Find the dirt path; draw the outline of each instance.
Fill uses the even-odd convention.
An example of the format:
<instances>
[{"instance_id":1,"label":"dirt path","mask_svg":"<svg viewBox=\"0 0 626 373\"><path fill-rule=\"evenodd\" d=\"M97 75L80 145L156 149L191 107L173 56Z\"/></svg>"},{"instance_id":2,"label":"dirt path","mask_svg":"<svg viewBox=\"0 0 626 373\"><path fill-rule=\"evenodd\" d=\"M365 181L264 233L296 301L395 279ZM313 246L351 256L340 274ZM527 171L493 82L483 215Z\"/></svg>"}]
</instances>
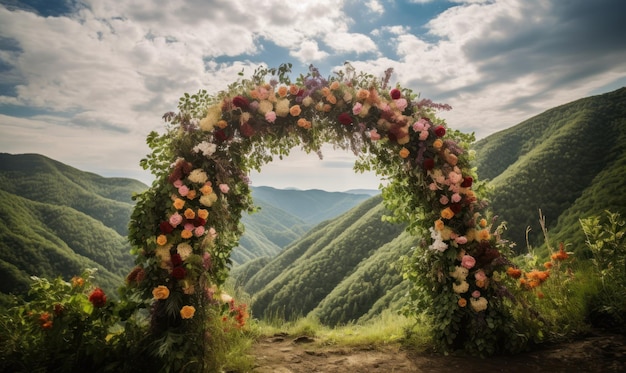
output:
<instances>
[{"instance_id":1,"label":"dirt path","mask_svg":"<svg viewBox=\"0 0 626 373\"><path fill-rule=\"evenodd\" d=\"M352 348L321 345L317 340L307 337L299 337L284 335L277 335L259 340L253 349L256 365L252 372L257 373L288 373L331 372L335 373L352 372L364 373L419 372L442 373L478 372L482 373L499 372L525 373L534 372L626 372L626 336L603 333L594 333L583 339L550 347L543 350L509 357L502 356L486 359L456 355L447 356L424 352L417 352L403 349L398 346L389 346L373 348Z\"/></svg>"}]
</instances>

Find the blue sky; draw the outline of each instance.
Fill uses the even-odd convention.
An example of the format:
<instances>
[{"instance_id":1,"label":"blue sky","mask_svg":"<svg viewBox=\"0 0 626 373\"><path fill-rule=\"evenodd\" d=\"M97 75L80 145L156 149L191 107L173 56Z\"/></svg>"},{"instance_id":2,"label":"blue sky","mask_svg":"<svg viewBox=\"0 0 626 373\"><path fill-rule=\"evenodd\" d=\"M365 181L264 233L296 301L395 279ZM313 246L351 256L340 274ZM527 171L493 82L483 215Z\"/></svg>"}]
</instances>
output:
<instances>
[{"instance_id":1,"label":"blue sky","mask_svg":"<svg viewBox=\"0 0 626 373\"><path fill-rule=\"evenodd\" d=\"M131 177L149 183L152 177L139 167L139 160L149 152L144 139L151 130L163 131L162 113L175 109L180 95L204 89L215 93L235 80L240 70L249 75L260 63L274 68L284 62L292 62L294 78L312 63L327 77L347 60L360 71L382 76L387 67L395 69L391 80L421 93L421 97L451 105L454 110L440 114L452 128L475 133L478 139L516 124L548 109L587 96L608 92L626 85L626 3L622 0L462 0L449 1L337 0L177 1L103 0L0 0L0 152L42 154L80 169L106 176ZM295 151L287 160L267 165L260 174L251 175L253 185L341 190L378 187L378 181L374 175L355 175L352 171L353 155L326 149L324 160Z\"/></svg>"}]
</instances>

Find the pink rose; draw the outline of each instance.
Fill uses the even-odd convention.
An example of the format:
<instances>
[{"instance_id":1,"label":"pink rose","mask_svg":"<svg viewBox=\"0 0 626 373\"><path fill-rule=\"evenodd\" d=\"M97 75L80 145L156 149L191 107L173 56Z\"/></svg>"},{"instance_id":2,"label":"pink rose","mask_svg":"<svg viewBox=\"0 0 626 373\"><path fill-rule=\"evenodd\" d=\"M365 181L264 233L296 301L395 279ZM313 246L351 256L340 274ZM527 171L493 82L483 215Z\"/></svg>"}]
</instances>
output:
<instances>
[{"instance_id":1,"label":"pink rose","mask_svg":"<svg viewBox=\"0 0 626 373\"><path fill-rule=\"evenodd\" d=\"M199 226L194 229L194 233L196 237L200 237L200 236L204 235L205 231L205 228L203 226Z\"/></svg>"},{"instance_id":2,"label":"pink rose","mask_svg":"<svg viewBox=\"0 0 626 373\"><path fill-rule=\"evenodd\" d=\"M173 186L176 188L178 188L182 186L183 184L182 180L178 179L177 180L173 182Z\"/></svg>"},{"instance_id":3,"label":"pink rose","mask_svg":"<svg viewBox=\"0 0 626 373\"><path fill-rule=\"evenodd\" d=\"M183 185L179 187L178 188L178 193L182 196L184 197L188 195L189 191L189 188L187 186Z\"/></svg>"},{"instance_id":4,"label":"pink rose","mask_svg":"<svg viewBox=\"0 0 626 373\"><path fill-rule=\"evenodd\" d=\"M469 269L473 268L476 263L476 262L475 258L469 255L465 255L462 257L461 266L468 269Z\"/></svg>"},{"instance_id":5,"label":"pink rose","mask_svg":"<svg viewBox=\"0 0 626 373\"><path fill-rule=\"evenodd\" d=\"M424 141L428 138L429 134L430 133L426 130L421 130L423 131L420 131L419 139L420 141Z\"/></svg>"},{"instance_id":6,"label":"pink rose","mask_svg":"<svg viewBox=\"0 0 626 373\"><path fill-rule=\"evenodd\" d=\"M184 229L187 230L192 231L194 228L195 227L193 223L185 223L184 225Z\"/></svg>"},{"instance_id":7,"label":"pink rose","mask_svg":"<svg viewBox=\"0 0 626 373\"><path fill-rule=\"evenodd\" d=\"M276 113L274 111L270 111L265 114L265 118L268 122L273 123L275 122L276 118Z\"/></svg>"},{"instance_id":8,"label":"pink rose","mask_svg":"<svg viewBox=\"0 0 626 373\"><path fill-rule=\"evenodd\" d=\"M352 110L353 114L356 115L360 114L360 113L362 110L362 104L357 102L354 106Z\"/></svg>"},{"instance_id":9,"label":"pink rose","mask_svg":"<svg viewBox=\"0 0 626 373\"><path fill-rule=\"evenodd\" d=\"M442 195L439 200L440 204L445 205L447 205L449 203L449 199L446 195Z\"/></svg>"},{"instance_id":10,"label":"pink rose","mask_svg":"<svg viewBox=\"0 0 626 373\"><path fill-rule=\"evenodd\" d=\"M394 101L396 106L398 110L403 111L405 110L408 104L406 99L402 98L401 98Z\"/></svg>"},{"instance_id":11,"label":"pink rose","mask_svg":"<svg viewBox=\"0 0 626 373\"><path fill-rule=\"evenodd\" d=\"M372 141L376 141L380 139L382 137L378 133L376 129L374 129L369 132L370 136L370 138Z\"/></svg>"},{"instance_id":12,"label":"pink rose","mask_svg":"<svg viewBox=\"0 0 626 373\"><path fill-rule=\"evenodd\" d=\"M226 184L220 184L219 187L220 191L225 194L227 194L229 191L229 186Z\"/></svg>"},{"instance_id":13,"label":"pink rose","mask_svg":"<svg viewBox=\"0 0 626 373\"><path fill-rule=\"evenodd\" d=\"M180 214L177 212L170 216L169 221L169 223L173 226L171 227L176 227L182 222L183 218Z\"/></svg>"},{"instance_id":14,"label":"pink rose","mask_svg":"<svg viewBox=\"0 0 626 373\"><path fill-rule=\"evenodd\" d=\"M455 203L456 203L460 202L462 198L460 194L458 193L454 193L451 198L451 201Z\"/></svg>"},{"instance_id":15,"label":"pink rose","mask_svg":"<svg viewBox=\"0 0 626 373\"><path fill-rule=\"evenodd\" d=\"M479 270L474 274L476 281L483 281L487 279L487 277L483 270Z\"/></svg>"},{"instance_id":16,"label":"pink rose","mask_svg":"<svg viewBox=\"0 0 626 373\"><path fill-rule=\"evenodd\" d=\"M477 298L479 298L481 294L480 295L480 291L476 290L473 292L472 293L472 297Z\"/></svg>"},{"instance_id":17,"label":"pink rose","mask_svg":"<svg viewBox=\"0 0 626 373\"><path fill-rule=\"evenodd\" d=\"M460 245L465 244L468 242L467 237L465 236L458 236L455 238L455 242Z\"/></svg>"}]
</instances>

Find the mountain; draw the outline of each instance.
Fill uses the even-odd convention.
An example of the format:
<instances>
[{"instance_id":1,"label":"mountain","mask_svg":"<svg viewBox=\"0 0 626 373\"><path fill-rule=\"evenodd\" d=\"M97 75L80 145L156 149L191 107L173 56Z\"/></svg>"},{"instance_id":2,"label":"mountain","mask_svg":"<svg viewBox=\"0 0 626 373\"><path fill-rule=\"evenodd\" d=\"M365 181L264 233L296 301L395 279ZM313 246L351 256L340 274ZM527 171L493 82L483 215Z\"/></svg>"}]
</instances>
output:
<instances>
[{"instance_id":1,"label":"mountain","mask_svg":"<svg viewBox=\"0 0 626 373\"><path fill-rule=\"evenodd\" d=\"M129 253L130 247L126 239L127 226L133 206L131 194L145 190L147 186L135 180L120 178L107 178L81 171L41 155L31 154L15 155L0 153L0 275L0 293L19 293L27 289L30 275L52 278L61 275L66 278L79 274L86 268L98 268L98 283L110 292L120 285L123 277L134 263Z\"/></svg>"},{"instance_id":2,"label":"mountain","mask_svg":"<svg viewBox=\"0 0 626 373\"><path fill-rule=\"evenodd\" d=\"M493 192L491 203L493 209L508 226L507 237L518 244L518 252L526 252L526 228L530 227L530 244L538 247L543 241L539 220L539 208L545 216L550 235L555 241L577 242L581 251L584 236L578 225L578 220L609 210L626 215L626 201L623 197L620 187L626 174L626 87L612 92L581 99L549 110L506 130L499 132L477 142L474 147L477 153L476 164L480 180L488 179Z\"/></svg>"},{"instance_id":3,"label":"mountain","mask_svg":"<svg viewBox=\"0 0 626 373\"><path fill-rule=\"evenodd\" d=\"M525 253L526 227L531 226L531 244L537 248L544 238L538 223L540 208L546 217L552 246L561 241L570 243L581 259L588 254L578 219L603 214L604 209L626 215L626 201L618 189L626 172L626 87L607 94L585 98L549 110L504 131L492 135L475 143L477 173L481 180L486 179L491 190L490 200L493 211L509 226L504 238L517 242L519 253ZM335 219L321 223L270 261L247 263L233 273L245 291L252 295L252 311L255 317L282 317L289 319L312 314L328 325L371 319L387 308L398 309L408 289L399 272L399 259L415 246L420 237L410 237L399 227L381 221L384 210L380 196L371 198ZM538 247L546 255L545 247Z\"/></svg>"}]
</instances>

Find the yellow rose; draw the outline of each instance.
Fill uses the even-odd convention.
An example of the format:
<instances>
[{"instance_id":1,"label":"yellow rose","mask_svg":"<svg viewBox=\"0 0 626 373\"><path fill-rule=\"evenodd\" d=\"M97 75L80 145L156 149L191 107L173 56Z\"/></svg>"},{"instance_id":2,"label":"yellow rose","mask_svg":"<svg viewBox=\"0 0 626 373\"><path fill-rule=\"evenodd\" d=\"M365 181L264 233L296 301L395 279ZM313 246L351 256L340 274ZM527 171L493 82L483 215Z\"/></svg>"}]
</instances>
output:
<instances>
[{"instance_id":1,"label":"yellow rose","mask_svg":"<svg viewBox=\"0 0 626 373\"><path fill-rule=\"evenodd\" d=\"M159 300L164 300L168 298L170 294L170 291L166 286L160 285L155 288L154 288L152 292L154 299Z\"/></svg>"},{"instance_id":2,"label":"yellow rose","mask_svg":"<svg viewBox=\"0 0 626 373\"><path fill-rule=\"evenodd\" d=\"M261 101L258 108L258 112L263 115L264 115L268 112L273 111L274 107L272 103L270 101L264 100L262 101Z\"/></svg>"},{"instance_id":3,"label":"yellow rose","mask_svg":"<svg viewBox=\"0 0 626 373\"><path fill-rule=\"evenodd\" d=\"M314 101L312 97L308 96L303 99L302 104L306 107L310 106Z\"/></svg>"},{"instance_id":4,"label":"yellow rose","mask_svg":"<svg viewBox=\"0 0 626 373\"><path fill-rule=\"evenodd\" d=\"M180 311L180 314L183 319L189 319L193 318L194 315L196 310L194 306L192 306L186 305L182 307Z\"/></svg>"},{"instance_id":5,"label":"yellow rose","mask_svg":"<svg viewBox=\"0 0 626 373\"><path fill-rule=\"evenodd\" d=\"M276 115L280 117L284 117L288 115L289 113L289 100L287 99L281 99L276 103L275 108Z\"/></svg>"}]
</instances>

